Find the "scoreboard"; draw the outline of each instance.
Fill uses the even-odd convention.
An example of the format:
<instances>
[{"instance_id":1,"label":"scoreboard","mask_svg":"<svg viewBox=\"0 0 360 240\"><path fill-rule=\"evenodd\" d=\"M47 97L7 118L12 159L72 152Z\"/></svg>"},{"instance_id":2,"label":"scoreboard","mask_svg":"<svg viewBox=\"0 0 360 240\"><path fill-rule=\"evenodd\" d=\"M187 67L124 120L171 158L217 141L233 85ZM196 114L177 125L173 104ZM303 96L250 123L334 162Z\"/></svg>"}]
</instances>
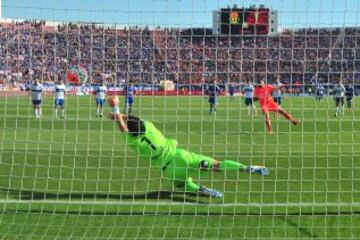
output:
<instances>
[{"instance_id":1,"label":"scoreboard","mask_svg":"<svg viewBox=\"0 0 360 240\"><path fill-rule=\"evenodd\" d=\"M270 19L271 21L270 10L267 8L223 8L218 11L218 29L220 34L235 35L265 35L269 34L270 26Z\"/></svg>"}]
</instances>

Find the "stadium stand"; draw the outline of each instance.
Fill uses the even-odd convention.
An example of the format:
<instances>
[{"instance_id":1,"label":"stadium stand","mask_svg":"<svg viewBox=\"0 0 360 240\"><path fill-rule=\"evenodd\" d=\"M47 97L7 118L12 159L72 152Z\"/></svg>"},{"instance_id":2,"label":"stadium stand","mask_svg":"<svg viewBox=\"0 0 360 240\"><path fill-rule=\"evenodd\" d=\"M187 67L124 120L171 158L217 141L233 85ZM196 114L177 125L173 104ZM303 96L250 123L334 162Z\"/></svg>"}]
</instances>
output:
<instances>
[{"instance_id":1,"label":"stadium stand","mask_svg":"<svg viewBox=\"0 0 360 240\"><path fill-rule=\"evenodd\" d=\"M21 83L37 78L49 82L60 79L65 80L67 71L79 63L88 70L90 82L97 82L105 76L110 77L115 83L126 79L134 82L155 84L165 79L173 81L178 84L202 83L210 81L217 75L219 83L233 82L238 83L265 77L271 82L275 80L278 74L284 83L299 84L310 84L315 74L318 73L318 81L324 83L334 83L341 77L345 83L357 84L360 80L360 28L343 28L286 30L274 36L214 36L209 29L198 29L130 28L123 28L92 24L51 24L41 21L0 22L0 57L5 60L0 62L0 81L12 84Z\"/></svg>"}]
</instances>

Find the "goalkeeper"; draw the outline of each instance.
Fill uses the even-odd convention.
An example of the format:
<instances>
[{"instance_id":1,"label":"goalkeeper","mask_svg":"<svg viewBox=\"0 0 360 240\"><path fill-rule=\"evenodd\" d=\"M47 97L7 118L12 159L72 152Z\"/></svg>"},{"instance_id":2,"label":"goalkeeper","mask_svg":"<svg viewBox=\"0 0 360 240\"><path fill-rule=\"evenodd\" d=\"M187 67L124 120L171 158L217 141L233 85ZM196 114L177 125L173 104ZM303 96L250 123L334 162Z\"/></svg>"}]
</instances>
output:
<instances>
[{"instance_id":1,"label":"goalkeeper","mask_svg":"<svg viewBox=\"0 0 360 240\"><path fill-rule=\"evenodd\" d=\"M225 171L242 171L250 173L257 173L265 177L269 173L268 169L262 166L247 166L231 160L218 161L210 157L190 152L183 149L177 148L177 141L172 139L165 138L159 130L150 122L131 115L120 114L118 105L119 101L116 95L108 100L113 112L109 113L109 118L115 121L122 132L127 133L125 136L127 141L133 149L137 151L143 157L151 161L152 165L160 167L164 175L168 178L172 179L177 186L184 186L186 191L198 193L214 197L222 197L222 192L194 183L190 175L195 175L201 173L206 173L210 171L218 172Z\"/></svg>"}]
</instances>

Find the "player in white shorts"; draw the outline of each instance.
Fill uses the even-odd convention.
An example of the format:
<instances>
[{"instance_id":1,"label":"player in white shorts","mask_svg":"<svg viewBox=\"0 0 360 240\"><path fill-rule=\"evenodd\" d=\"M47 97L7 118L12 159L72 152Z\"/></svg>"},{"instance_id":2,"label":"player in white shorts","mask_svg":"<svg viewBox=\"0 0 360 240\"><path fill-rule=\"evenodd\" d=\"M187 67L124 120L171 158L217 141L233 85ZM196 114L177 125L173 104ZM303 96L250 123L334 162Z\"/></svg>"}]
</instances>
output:
<instances>
[{"instance_id":1,"label":"player in white shorts","mask_svg":"<svg viewBox=\"0 0 360 240\"><path fill-rule=\"evenodd\" d=\"M30 90L31 93L30 93L34 110L35 118L41 118L42 116L42 111L41 107L43 95L43 87L39 79L35 79L34 83L31 85Z\"/></svg>"},{"instance_id":2,"label":"player in white shorts","mask_svg":"<svg viewBox=\"0 0 360 240\"><path fill-rule=\"evenodd\" d=\"M334 90L335 95L334 98L336 107L336 111L335 116L336 117L340 114L342 117L344 114L344 103L345 91L346 91L345 87L340 79L339 84L335 85Z\"/></svg>"},{"instance_id":3,"label":"player in white shorts","mask_svg":"<svg viewBox=\"0 0 360 240\"><path fill-rule=\"evenodd\" d=\"M54 92L53 91L54 99L55 117L59 116L58 115L58 108L61 108L61 118L64 118L65 104L66 87L63 80L59 80L61 81L59 83L55 85Z\"/></svg>"},{"instance_id":4,"label":"player in white shorts","mask_svg":"<svg viewBox=\"0 0 360 240\"><path fill-rule=\"evenodd\" d=\"M98 117L102 117L103 115L103 106L105 103L106 96L107 90L107 88L103 81L101 81L99 85L95 89L96 107L97 105L96 116Z\"/></svg>"}]
</instances>

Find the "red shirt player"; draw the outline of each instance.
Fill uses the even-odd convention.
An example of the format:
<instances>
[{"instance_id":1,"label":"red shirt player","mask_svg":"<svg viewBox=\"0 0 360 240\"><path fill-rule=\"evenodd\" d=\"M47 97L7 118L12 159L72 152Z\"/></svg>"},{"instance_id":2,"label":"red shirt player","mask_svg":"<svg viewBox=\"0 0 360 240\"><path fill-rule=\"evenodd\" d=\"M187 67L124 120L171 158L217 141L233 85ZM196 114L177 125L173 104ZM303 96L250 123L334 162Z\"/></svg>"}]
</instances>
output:
<instances>
[{"instance_id":1,"label":"red shirt player","mask_svg":"<svg viewBox=\"0 0 360 240\"><path fill-rule=\"evenodd\" d=\"M254 96L255 97L259 100L259 103L265 116L265 120L267 129L270 134L272 133L272 127L269 112L274 112L279 113L281 114L295 125L297 125L300 121L294 118L287 112L282 109L282 107L277 104L272 98L272 94L275 89L277 88L269 84L266 84L264 80L261 80L260 86L255 89Z\"/></svg>"}]
</instances>

